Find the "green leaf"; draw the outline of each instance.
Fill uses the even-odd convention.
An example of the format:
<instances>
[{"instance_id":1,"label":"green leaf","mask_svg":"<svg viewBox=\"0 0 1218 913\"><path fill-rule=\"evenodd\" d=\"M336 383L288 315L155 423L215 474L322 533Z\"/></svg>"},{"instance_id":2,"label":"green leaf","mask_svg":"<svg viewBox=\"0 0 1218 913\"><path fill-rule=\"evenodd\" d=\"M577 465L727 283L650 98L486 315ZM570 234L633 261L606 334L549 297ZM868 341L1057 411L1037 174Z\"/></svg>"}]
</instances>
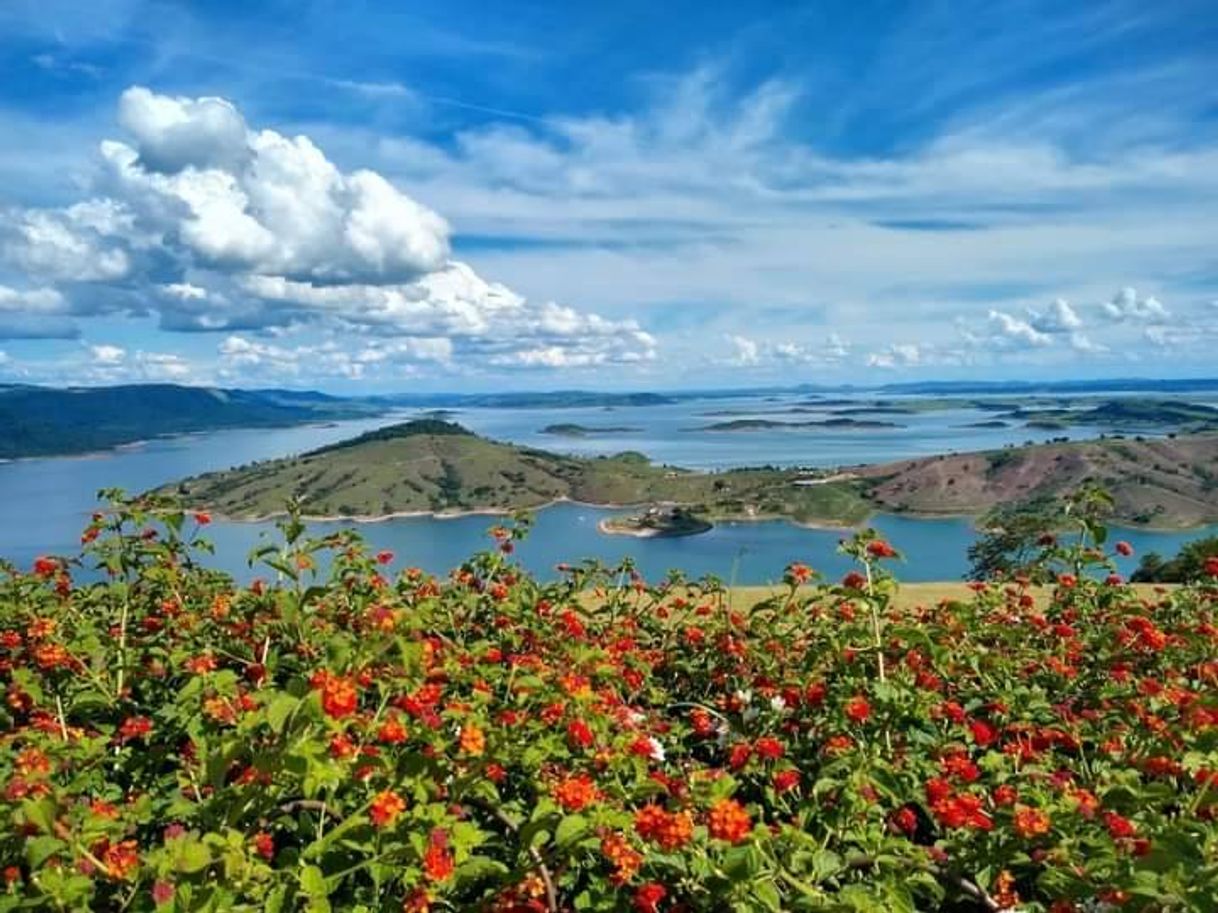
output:
<instances>
[{"instance_id":1,"label":"green leaf","mask_svg":"<svg viewBox=\"0 0 1218 913\"><path fill-rule=\"evenodd\" d=\"M555 831L555 841L558 847L565 848L580 839L588 829L588 820L580 815L568 815L561 819Z\"/></svg>"},{"instance_id":2,"label":"green leaf","mask_svg":"<svg viewBox=\"0 0 1218 913\"><path fill-rule=\"evenodd\" d=\"M328 893L325 876L321 869L314 865L304 866L301 872L299 878L302 891L310 898L325 898Z\"/></svg>"},{"instance_id":3,"label":"green leaf","mask_svg":"<svg viewBox=\"0 0 1218 913\"><path fill-rule=\"evenodd\" d=\"M281 693L274 698L266 709L267 720L273 732L281 735L288 719L300 704L300 700L292 695Z\"/></svg>"}]
</instances>

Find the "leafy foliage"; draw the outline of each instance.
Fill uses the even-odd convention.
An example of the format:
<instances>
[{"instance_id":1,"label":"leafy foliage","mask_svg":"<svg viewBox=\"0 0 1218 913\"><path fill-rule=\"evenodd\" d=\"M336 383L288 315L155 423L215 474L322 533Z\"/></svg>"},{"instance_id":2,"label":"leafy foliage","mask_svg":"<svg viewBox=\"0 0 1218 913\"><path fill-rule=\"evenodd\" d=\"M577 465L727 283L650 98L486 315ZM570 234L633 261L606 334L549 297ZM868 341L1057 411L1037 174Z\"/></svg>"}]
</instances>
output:
<instances>
[{"instance_id":1,"label":"leafy foliage","mask_svg":"<svg viewBox=\"0 0 1218 913\"><path fill-rule=\"evenodd\" d=\"M1181 583L1198 580L1211 575L1212 570L1218 562L1218 537L1207 537L1185 544L1174 558L1165 560L1159 555L1152 552L1143 556L1138 567L1131 576L1132 581L1152 583Z\"/></svg>"},{"instance_id":2,"label":"leafy foliage","mask_svg":"<svg viewBox=\"0 0 1218 913\"><path fill-rule=\"evenodd\" d=\"M1205 910L1218 908L1218 632L1213 579L1145 603L1106 570L1100 528L1072 546L1047 545L1040 561L1057 579L1049 605L1038 605L1027 586L975 584L975 598L906 612L893 608L892 547L867 532L844 544L859 570L827 583L801 563L788 568L786 587L748 613L732 612L715 581L648 584L625 567L565 566L562 582L541 585L513 563L526 522L493 530L494 546L440 580L367 552L351 531L314 540L294 510L281 524L282 539L255 552L268 577L242 587L200 563L208 517L147 499L119 500L92 520L80 559L41 558L29 572L8 567L0 579L0 863L6 883L0 910L515 910L756 911L1075 910ZM75 582L89 564L101 569L101 583ZM1093 506L1080 502L1071 512L1090 525Z\"/></svg>"}]
</instances>

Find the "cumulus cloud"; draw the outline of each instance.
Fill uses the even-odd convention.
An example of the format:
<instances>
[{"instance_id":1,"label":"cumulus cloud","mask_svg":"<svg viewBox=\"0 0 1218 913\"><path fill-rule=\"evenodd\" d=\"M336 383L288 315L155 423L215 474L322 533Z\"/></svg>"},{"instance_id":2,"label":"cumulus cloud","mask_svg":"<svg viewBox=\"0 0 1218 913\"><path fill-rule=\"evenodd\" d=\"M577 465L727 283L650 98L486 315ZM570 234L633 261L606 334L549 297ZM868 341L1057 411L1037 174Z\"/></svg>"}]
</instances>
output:
<instances>
[{"instance_id":1,"label":"cumulus cloud","mask_svg":"<svg viewBox=\"0 0 1218 913\"><path fill-rule=\"evenodd\" d=\"M1162 303L1153 297L1140 297L1135 289L1127 287L1120 290L1111 301L1103 303L1101 307L1103 314L1115 322L1125 322L1145 324L1165 323L1170 318L1170 314Z\"/></svg>"},{"instance_id":2,"label":"cumulus cloud","mask_svg":"<svg viewBox=\"0 0 1218 913\"><path fill-rule=\"evenodd\" d=\"M869 354L867 361L868 366L887 369L918 366L923 360L923 354L921 349L918 345L910 343L893 343L882 350Z\"/></svg>"},{"instance_id":3,"label":"cumulus cloud","mask_svg":"<svg viewBox=\"0 0 1218 913\"><path fill-rule=\"evenodd\" d=\"M736 365L743 366L756 365L760 358L760 346L756 341L739 335L728 335L727 340L732 348L732 353L729 357L729 362Z\"/></svg>"},{"instance_id":4,"label":"cumulus cloud","mask_svg":"<svg viewBox=\"0 0 1218 913\"><path fill-rule=\"evenodd\" d=\"M1036 331L1047 334L1067 333L1081 328L1083 324L1081 319L1075 311L1065 299L1057 298L1042 313L1028 308L1029 323Z\"/></svg>"},{"instance_id":5,"label":"cumulus cloud","mask_svg":"<svg viewBox=\"0 0 1218 913\"><path fill-rule=\"evenodd\" d=\"M52 307L65 316L107 313L157 314L164 331L283 331L305 325L344 337L369 357L361 362L353 351L326 362L334 366L452 361L471 357L470 366L568 367L635 362L653 357L656 341L634 321L609 319L557 303L531 301L451 258L449 223L374 170L341 171L310 138L250 126L235 105L224 99L170 97L136 86L121 95L117 118L127 137L100 143L100 170L91 198L61 209L24 209L0 213L0 260L40 285L38 291L0 297L0 315L7 309L27 319ZM300 364L285 351L223 351L218 354L231 368L258 356L261 365ZM368 348L365 335L399 337L393 346ZM156 370L173 373L177 368L162 361Z\"/></svg>"},{"instance_id":6,"label":"cumulus cloud","mask_svg":"<svg viewBox=\"0 0 1218 913\"><path fill-rule=\"evenodd\" d=\"M1028 321L998 310L991 310L988 315L991 338L996 345L1018 348L1038 348L1050 345L1052 340L1049 334L1038 329Z\"/></svg>"},{"instance_id":7,"label":"cumulus cloud","mask_svg":"<svg viewBox=\"0 0 1218 913\"><path fill-rule=\"evenodd\" d=\"M737 334L724 334L730 350L727 355L717 360L721 364L738 367L778 367L798 365L817 365L821 366L839 363L849 354L849 347L839 334L830 333L822 345L790 341L777 342L757 339Z\"/></svg>"}]
</instances>

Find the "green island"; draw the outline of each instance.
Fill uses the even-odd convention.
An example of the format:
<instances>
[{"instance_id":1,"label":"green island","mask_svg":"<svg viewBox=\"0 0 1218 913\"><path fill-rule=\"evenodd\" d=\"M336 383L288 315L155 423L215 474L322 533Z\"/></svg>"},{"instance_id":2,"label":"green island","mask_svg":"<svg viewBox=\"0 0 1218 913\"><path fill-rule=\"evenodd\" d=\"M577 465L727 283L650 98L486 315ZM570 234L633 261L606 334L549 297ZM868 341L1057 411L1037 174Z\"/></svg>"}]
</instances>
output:
<instances>
[{"instance_id":1,"label":"green island","mask_svg":"<svg viewBox=\"0 0 1218 913\"><path fill-rule=\"evenodd\" d=\"M1059 430L1074 426L1106 426L1131 430L1142 429L1172 429L1184 432L1218 431L1218 407L1172 399L1126 398L1088 405L1073 402L1057 407L1023 406L1001 413L999 418L1025 420L1025 427L1046 430Z\"/></svg>"},{"instance_id":2,"label":"green island","mask_svg":"<svg viewBox=\"0 0 1218 913\"><path fill-rule=\"evenodd\" d=\"M873 420L859 420L851 418L828 418L830 419L807 421L785 421L765 419L738 419L714 423L689 430L715 432L748 432L770 430L834 430L899 428L904 426L892 422Z\"/></svg>"},{"instance_id":3,"label":"green island","mask_svg":"<svg viewBox=\"0 0 1218 913\"><path fill-rule=\"evenodd\" d=\"M628 426L587 426L574 423L554 423L541 428L539 433L544 434L563 437L585 437L593 435L631 433L640 432L640 428Z\"/></svg>"},{"instance_id":4,"label":"green island","mask_svg":"<svg viewBox=\"0 0 1218 913\"><path fill-rule=\"evenodd\" d=\"M607 518L598 523L598 530L610 535L626 535L641 538L676 537L696 535L713 529L713 524L688 508L679 506L650 506L639 514Z\"/></svg>"},{"instance_id":5,"label":"green island","mask_svg":"<svg viewBox=\"0 0 1218 913\"><path fill-rule=\"evenodd\" d=\"M973 453L943 455L832 470L756 467L703 473L655 463L635 452L593 458L562 455L483 438L455 423L426 419L392 425L295 457L267 461L190 478L161 489L192 505L235 519L262 519L279 514L290 499L300 498L307 516L370 520L409 515L449 516L470 513L511 513L566 500L608 507L680 506L705 523L781 519L806 525L852 527L878 511L929 515L982 515L998 506L1063 495L1086 484L1102 485L1114 495L1114 521L1160 528L1186 528L1218 521L1218 434L1149 439L1110 438L1083 442L1057 442Z\"/></svg>"}]
</instances>

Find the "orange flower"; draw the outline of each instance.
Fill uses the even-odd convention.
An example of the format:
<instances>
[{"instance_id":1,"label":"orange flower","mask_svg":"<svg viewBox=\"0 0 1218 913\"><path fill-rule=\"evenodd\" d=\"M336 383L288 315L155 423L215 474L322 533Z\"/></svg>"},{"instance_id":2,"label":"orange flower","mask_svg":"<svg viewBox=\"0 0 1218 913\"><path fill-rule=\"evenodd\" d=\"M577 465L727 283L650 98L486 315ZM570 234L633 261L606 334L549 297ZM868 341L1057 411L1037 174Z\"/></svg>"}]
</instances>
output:
<instances>
[{"instance_id":1,"label":"orange flower","mask_svg":"<svg viewBox=\"0 0 1218 913\"><path fill-rule=\"evenodd\" d=\"M393 790L385 790L375 796L370 806L369 815L374 825L379 828L389 827L406 808L405 800Z\"/></svg>"},{"instance_id":2,"label":"orange flower","mask_svg":"<svg viewBox=\"0 0 1218 913\"><path fill-rule=\"evenodd\" d=\"M643 855L631 847L627 839L623 834L611 833L601 839L601 851L606 858L614 868L614 872L610 875L610 881L617 885L625 884L637 873L643 862Z\"/></svg>"},{"instance_id":3,"label":"orange flower","mask_svg":"<svg viewBox=\"0 0 1218 913\"><path fill-rule=\"evenodd\" d=\"M553 788L553 794L556 801L567 811L578 811L595 802L601 797L599 791L590 777L586 774L579 774L559 781Z\"/></svg>"},{"instance_id":4,"label":"orange flower","mask_svg":"<svg viewBox=\"0 0 1218 913\"><path fill-rule=\"evenodd\" d=\"M134 840L126 840L112 846L108 840L102 840L100 844L93 846L93 853L104 865L108 875L112 878L119 880L127 878L139 864L138 843Z\"/></svg>"},{"instance_id":5,"label":"orange flower","mask_svg":"<svg viewBox=\"0 0 1218 913\"><path fill-rule=\"evenodd\" d=\"M1014 830L1023 838L1028 839L1043 835L1049 832L1051 825L1050 816L1042 810L1022 805L1015 808L1013 823Z\"/></svg>"},{"instance_id":6,"label":"orange flower","mask_svg":"<svg viewBox=\"0 0 1218 913\"><path fill-rule=\"evenodd\" d=\"M485 736L482 730L477 726L470 724L461 728L459 739L460 748L464 753L480 757L485 751Z\"/></svg>"},{"instance_id":7,"label":"orange flower","mask_svg":"<svg viewBox=\"0 0 1218 913\"><path fill-rule=\"evenodd\" d=\"M711 808L708 821L708 830L712 837L734 843L738 843L745 839L752 830L752 820L743 806L734 799L726 798L720 800Z\"/></svg>"},{"instance_id":8,"label":"orange flower","mask_svg":"<svg viewBox=\"0 0 1218 913\"><path fill-rule=\"evenodd\" d=\"M407 740L408 734L406 728L398 717L393 716L384 721L379 728L377 738L380 742L388 744L399 744Z\"/></svg>"},{"instance_id":9,"label":"orange flower","mask_svg":"<svg viewBox=\"0 0 1218 913\"><path fill-rule=\"evenodd\" d=\"M331 717L336 719L351 715L357 710L359 695L355 683L349 678L322 673L319 684L321 690L322 706L325 713Z\"/></svg>"}]
</instances>

